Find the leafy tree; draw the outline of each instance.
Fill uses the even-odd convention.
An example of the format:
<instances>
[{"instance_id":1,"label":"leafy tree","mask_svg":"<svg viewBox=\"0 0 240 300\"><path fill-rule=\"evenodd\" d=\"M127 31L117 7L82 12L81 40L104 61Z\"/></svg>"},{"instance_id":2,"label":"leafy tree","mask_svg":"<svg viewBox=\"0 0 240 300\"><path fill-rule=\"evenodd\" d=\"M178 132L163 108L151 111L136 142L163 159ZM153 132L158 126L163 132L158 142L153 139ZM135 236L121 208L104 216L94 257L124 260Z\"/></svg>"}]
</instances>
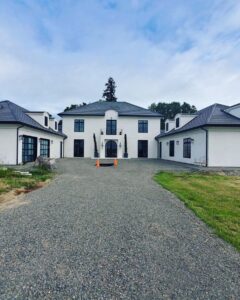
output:
<instances>
[{"instance_id":1,"label":"leafy tree","mask_svg":"<svg viewBox=\"0 0 240 300\"><path fill-rule=\"evenodd\" d=\"M81 104L71 104L71 105L66 107L64 110L64 112L74 109L78 108L79 107L84 106L87 104L84 102Z\"/></svg>"},{"instance_id":2,"label":"leafy tree","mask_svg":"<svg viewBox=\"0 0 240 300\"><path fill-rule=\"evenodd\" d=\"M149 108L151 110L155 112L161 113L163 116L162 122L161 125L161 129L164 129L165 120L168 119L173 119L177 113L182 113L189 114L197 112L197 111L196 107L185 102L184 101L182 105L180 102L174 102L168 103L164 102L161 102L157 103L152 103Z\"/></svg>"},{"instance_id":3,"label":"leafy tree","mask_svg":"<svg viewBox=\"0 0 240 300\"><path fill-rule=\"evenodd\" d=\"M109 81L105 84L106 88L103 93L103 99L104 97L106 101L112 102L116 102L117 100L116 95L115 97L116 85L114 80L111 76L108 80Z\"/></svg>"}]
</instances>

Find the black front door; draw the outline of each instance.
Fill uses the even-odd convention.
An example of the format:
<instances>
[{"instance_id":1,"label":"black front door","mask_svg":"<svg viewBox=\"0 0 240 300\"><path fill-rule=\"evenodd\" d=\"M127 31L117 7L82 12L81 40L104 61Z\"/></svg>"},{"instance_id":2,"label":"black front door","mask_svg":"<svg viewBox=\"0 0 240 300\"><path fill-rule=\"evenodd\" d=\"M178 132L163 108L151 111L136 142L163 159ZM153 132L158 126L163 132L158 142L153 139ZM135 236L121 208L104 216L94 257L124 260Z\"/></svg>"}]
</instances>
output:
<instances>
[{"instance_id":1,"label":"black front door","mask_svg":"<svg viewBox=\"0 0 240 300\"><path fill-rule=\"evenodd\" d=\"M74 140L74 157L84 157L84 140Z\"/></svg>"},{"instance_id":2,"label":"black front door","mask_svg":"<svg viewBox=\"0 0 240 300\"><path fill-rule=\"evenodd\" d=\"M107 157L116 158L117 156L117 143L115 141L111 140L107 142L105 146L105 157Z\"/></svg>"},{"instance_id":3,"label":"black front door","mask_svg":"<svg viewBox=\"0 0 240 300\"><path fill-rule=\"evenodd\" d=\"M23 163L32 162L36 160L37 154L37 138L35 137L27 136L23 136L22 145L22 161Z\"/></svg>"},{"instance_id":4,"label":"black front door","mask_svg":"<svg viewBox=\"0 0 240 300\"><path fill-rule=\"evenodd\" d=\"M139 140L138 143L138 157L141 158L147 158L148 156L148 141L146 140Z\"/></svg>"}]
</instances>

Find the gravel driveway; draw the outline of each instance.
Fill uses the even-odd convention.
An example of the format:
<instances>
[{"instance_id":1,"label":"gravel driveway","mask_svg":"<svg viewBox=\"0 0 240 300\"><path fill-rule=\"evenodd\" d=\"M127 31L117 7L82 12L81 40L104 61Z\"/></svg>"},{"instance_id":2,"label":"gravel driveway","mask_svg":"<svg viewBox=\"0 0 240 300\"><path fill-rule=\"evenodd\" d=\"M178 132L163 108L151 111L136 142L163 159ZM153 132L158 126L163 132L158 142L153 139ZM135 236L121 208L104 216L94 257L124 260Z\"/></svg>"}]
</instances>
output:
<instances>
[{"instance_id":1,"label":"gravel driveway","mask_svg":"<svg viewBox=\"0 0 240 300\"><path fill-rule=\"evenodd\" d=\"M231 246L214 236L208 228L200 221L174 196L162 188L152 180L152 175L158 170L167 168L181 170L181 166L150 160L140 160L120 161L118 169L108 168L95 169L93 160L73 159L65 159L58 162L58 171L60 175L47 187L33 192L25 197L27 204L3 211L0 215L0 299L9 299L239 299L240 256Z\"/></svg>"}]
</instances>

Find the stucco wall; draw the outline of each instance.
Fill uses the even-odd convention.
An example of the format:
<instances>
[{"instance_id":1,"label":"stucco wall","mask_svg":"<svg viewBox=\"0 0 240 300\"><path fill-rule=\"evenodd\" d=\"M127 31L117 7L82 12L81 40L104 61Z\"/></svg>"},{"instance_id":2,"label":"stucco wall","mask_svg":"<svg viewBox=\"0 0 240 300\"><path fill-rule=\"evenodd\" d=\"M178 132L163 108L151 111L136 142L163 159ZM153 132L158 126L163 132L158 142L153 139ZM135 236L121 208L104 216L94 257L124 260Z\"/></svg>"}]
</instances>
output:
<instances>
[{"instance_id":1,"label":"stucco wall","mask_svg":"<svg viewBox=\"0 0 240 300\"><path fill-rule=\"evenodd\" d=\"M26 114L30 115L29 116L43 126L47 128L48 127L50 126L45 126L45 115L48 119L48 124L49 122L49 114L46 112L30 112Z\"/></svg>"},{"instance_id":2,"label":"stucco wall","mask_svg":"<svg viewBox=\"0 0 240 300\"><path fill-rule=\"evenodd\" d=\"M97 145L100 157L105 157L105 142L109 139L116 139L118 144L118 157L122 159L124 150L124 134L127 134L128 154L130 158L138 158L138 140L148 140L148 158L157 158L157 143L154 138L160 132L160 118L127 117L119 117L116 111L110 110L106 112L105 116L87 116L83 117L79 116L63 116L63 131L68 137L65 143L65 157L73 157L74 153L74 139L84 139L84 157L94 157L94 146L93 135L95 132ZM106 120L110 119L117 120L117 135L113 136L105 135L106 131ZM84 132L74 132L74 119L85 119L85 128ZM138 133L138 120L148 120L148 133ZM102 129L104 133L103 137L100 135ZM119 134L121 130L122 135Z\"/></svg>"},{"instance_id":3,"label":"stucco wall","mask_svg":"<svg viewBox=\"0 0 240 300\"><path fill-rule=\"evenodd\" d=\"M199 129L189 131L185 133L181 133L167 137L160 138L158 142L162 142L162 159L181 162L186 163L201 165L205 165L206 163L206 134L203 130ZM190 138L194 140L191 145L191 158L184 158L183 155L183 139L185 138ZM174 140L175 142L175 153L174 157L169 156L169 145L170 140Z\"/></svg>"},{"instance_id":4,"label":"stucco wall","mask_svg":"<svg viewBox=\"0 0 240 300\"><path fill-rule=\"evenodd\" d=\"M0 164L7 164L12 165L16 164L16 155L17 157L16 150L17 130L17 125L5 125L1 124L0 127Z\"/></svg>"},{"instance_id":5,"label":"stucco wall","mask_svg":"<svg viewBox=\"0 0 240 300\"><path fill-rule=\"evenodd\" d=\"M209 128L209 160L208 162L209 166L237 167L240 167L240 128L228 128Z\"/></svg>"},{"instance_id":6,"label":"stucco wall","mask_svg":"<svg viewBox=\"0 0 240 300\"><path fill-rule=\"evenodd\" d=\"M1 124L0 127L0 164L13 165L17 164L17 128L20 125L5 125ZM19 128L18 151L18 164L22 163L22 140L20 136L26 135L38 138L37 151L37 155L40 156L40 145L39 138L50 139L50 158L60 158L60 142L64 140L62 137L52 134L44 133L44 132L27 127L22 127L24 128Z\"/></svg>"}]
</instances>

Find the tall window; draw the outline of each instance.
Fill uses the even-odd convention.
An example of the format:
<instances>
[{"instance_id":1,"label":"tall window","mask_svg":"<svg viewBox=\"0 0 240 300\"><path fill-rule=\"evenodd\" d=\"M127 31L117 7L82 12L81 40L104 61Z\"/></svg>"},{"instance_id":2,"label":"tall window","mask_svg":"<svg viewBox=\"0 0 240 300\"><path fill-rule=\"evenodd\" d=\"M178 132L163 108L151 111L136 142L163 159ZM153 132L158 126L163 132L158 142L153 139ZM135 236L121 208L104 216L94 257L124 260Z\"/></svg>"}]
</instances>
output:
<instances>
[{"instance_id":1,"label":"tall window","mask_svg":"<svg viewBox=\"0 0 240 300\"><path fill-rule=\"evenodd\" d=\"M106 123L106 134L109 135L116 135L117 131L117 121L115 120L107 120Z\"/></svg>"},{"instance_id":2,"label":"tall window","mask_svg":"<svg viewBox=\"0 0 240 300\"><path fill-rule=\"evenodd\" d=\"M77 132L84 132L84 120L82 119L77 119L75 120L74 121L74 131Z\"/></svg>"},{"instance_id":3,"label":"tall window","mask_svg":"<svg viewBox=\"0 0 240 300\"><path fill-rule=\"evenodd\" d=\"M45 157L50 157L50 141L47 139L40 139L40 156Z\"/></svg>"},{"instance_id":4,"label":"tall window","mask_svg":"<svg viewBox=\"0 0 240 300\"><path fill-rule=\"evenodd\" d=\"M180 124L180 119L178 118L176 118L176 128L178 128Z\"/></svg>"},{"instance_id":5,"label":"tall window","mask_svg":"<svg viewBox=\"0 0 240 300\"><path fill-rule=\"evenodd\" d=\"M191 158L191 138L185 138L183 141L183 157L186 158Z\"/></svg>"},{"instance_id":6,"label":"tall window","mask_svg":"<svg viewBox=\"0 0 240 300\"><path fill-rule=\"evenodd\" d=\"M141 133L148 133L148 120L139 120L138 123L138 132Z\"/></svg>"},{"instance_id":7,"label":"tall window","mask_svg":"<svg viewBox=\"0 0 240 300\"><path fill-rule=\"evenodd\" d=\"M55 130L59 129L57 128L58 126L56 120L55 123Z\"/></svg>"},{"instance_id":8,"label":"tall window","mask_svg":"<svg viewBox=\"0 0 240 300\"><path fill-rule=\"evenodd\" d=\"M175 143L174 140L171 140L169 143L169 155L170 157L174 157L175 148L174 150L175 147Z\"/></svg>"},{"instance_id":9,"label":"tall window","mask_svg":"<svg viewBox=\"0 0 240 300\"><path fill-rule=\"evenodd\" d=\"M166 131L170 130L169 129L169 123L166 123Z\"/></svg>"},{"instance_id":10,"label":"tall window","mask_svg":"<svg viewBox=\"0 0 240 300\"><path fill-rule=\"evenodd\" d=\"M22 159L23 163L30 162L34 161L36 159L37 155L37 138L28 136L23 136L22 145Z\"/></svg>"},{"instance_id":11,"label":"tall window","mask_svg":"<svg viewBox=\"0 0 240 300\"><path fill-rule=\"evenodd\" d=\"M47 128L48 126L48 117L46 115L44 118L44 124Z\"/></svg>"}]
</instances>

